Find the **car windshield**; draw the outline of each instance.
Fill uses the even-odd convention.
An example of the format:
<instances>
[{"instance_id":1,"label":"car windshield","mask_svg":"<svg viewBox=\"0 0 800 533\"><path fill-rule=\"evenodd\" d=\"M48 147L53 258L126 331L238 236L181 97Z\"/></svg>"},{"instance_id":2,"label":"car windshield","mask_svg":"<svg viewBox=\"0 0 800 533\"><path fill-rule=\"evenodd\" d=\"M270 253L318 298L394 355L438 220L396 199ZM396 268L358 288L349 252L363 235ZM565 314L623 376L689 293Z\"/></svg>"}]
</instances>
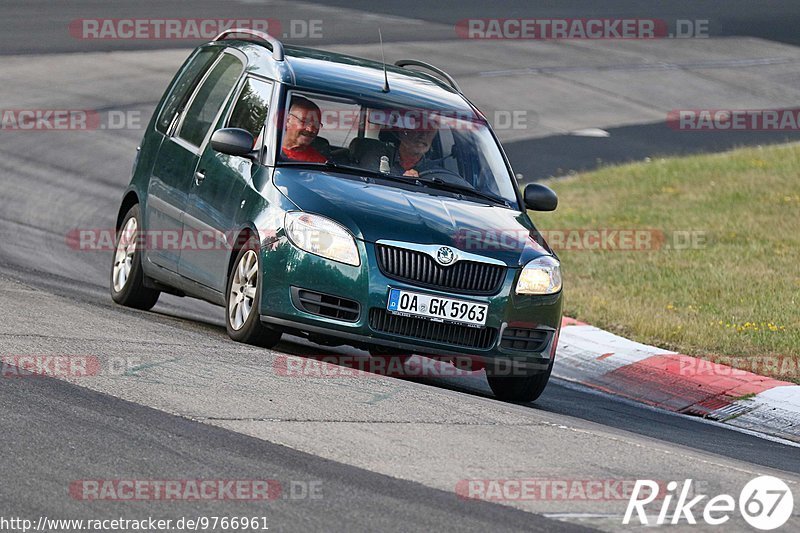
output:
<instances>
[{"instance_id":1,"label":"car windshield","mask_svg":"<svg viewBox=\"0 0 800 533\"><path fill-rule=\"evenodd\" d=\"M389 184L404 182L408 185L424 187L434 194L458 195L471 200L515 207L517 202L514 182L495 139L485 122L472 115L449 113L419 109L382 107L374 102L366 102L292 91L287 99L280 142L279 164L316 164L339 168L377 179L385 178Z\"/></svg>"}]
</instances>

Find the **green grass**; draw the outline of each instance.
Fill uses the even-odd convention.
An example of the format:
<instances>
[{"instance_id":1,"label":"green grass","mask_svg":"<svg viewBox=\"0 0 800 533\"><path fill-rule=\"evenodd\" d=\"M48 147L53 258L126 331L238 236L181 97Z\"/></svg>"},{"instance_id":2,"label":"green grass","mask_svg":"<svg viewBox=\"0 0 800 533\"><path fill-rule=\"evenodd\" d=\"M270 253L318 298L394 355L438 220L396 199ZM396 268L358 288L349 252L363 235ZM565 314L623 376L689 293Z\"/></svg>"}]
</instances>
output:
<instances>
[{"instance_id":1,"label":"green grass","mask_svg":"<svg viewBox=\"0 0 800 533\"><path fill-rule=\"evenodd\" d=\"M559 252L564 276L566 314L641 342L708 359L718 356L800 356L800 144L741 149L721 154L662 159L602 169L572 177L546 181L559 194L559 208L555 213L531 213L540 230L601 229L655 229L666 237L660 249L637 251L565 249ZM676 249L673 232L695 232L707 241L700 246ZM778 376L797 380L797 376Z\"/></svg>"}]
</instances>

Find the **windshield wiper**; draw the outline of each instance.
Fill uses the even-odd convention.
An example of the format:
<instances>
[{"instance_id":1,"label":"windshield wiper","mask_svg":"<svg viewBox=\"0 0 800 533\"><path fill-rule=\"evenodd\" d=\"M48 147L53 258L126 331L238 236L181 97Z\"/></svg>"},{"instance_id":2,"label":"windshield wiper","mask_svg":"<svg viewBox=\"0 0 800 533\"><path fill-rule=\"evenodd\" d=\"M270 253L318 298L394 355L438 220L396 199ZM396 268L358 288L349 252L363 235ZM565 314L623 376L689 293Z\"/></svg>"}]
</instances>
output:
<instances>
[{"instance_id":1,"label":"windshield wiper","mask_svg":"<svg viewBox=\"0 0 800 533\"><path fill-rule=\"evenodd\" d=\"M426 180L420 180L419 178L394 174L384 173L366 168L346 165L330 160L323 163L298 161L279 161L280 166L296 166L333 169L350 172L355 174L360 175L366 179L384 179L410 185L416 185L418 181L424 184Z\"/></svg>"},{"instance_id":2,"label":"windshield wiper","mask_svg":"<svg viewBox=\"0 0 800 533\"><path fill-rule=\"evenodd\" d=\"M418 181L431 187L453 192L469 194L507 207L511 207L507 200L478 190L469 185L462 185L445 181L440 178L432 178L428 179L414 178Z\"/></svg>"},{"instance_id":3,"label":"windshield wiper","mask_svg":"<svg viewBox=\"0 0 800 533\"><path fill-rule=\"evenodd\" d=\"M370 176L375 176L377 172L362 168L338 163L331 160L324 162L325 163L305 161L279 161L279 166L295 166L317 168L333 169L357 175L368 181Z\"/></svg>"},{"instance_id":4,"label":"windshield wiper","mask_svg":"<svg viewBox=\"0 0 800 533\"><path fill-rule=\"evenodd\" d=\"M281 166L291 166L312 167L317 168L321 167L340 170L350 171L356 173L372 175L384 175L376 171L365 168L342 164L329 159L324 162L302 161L297 160L283 161L277 162Z\"/></svg>"},{"instance_id":5,"label":"windshield wiper","mask_svg":"<svg viewBox=\"0 0 800 533\"><path fill-rule=\"evenodd\" d=\"M439 178L424 178L385 173L364 168L346 165L329 160L323 163L298 161L282 161L278 163L283 166L299 166L321 168L319 167L344 171L358 175L366 179L384 179L408 185L421 185L450 192L463 193L469 194L508 207L512 207L505 199L479 191L468 185L460 185L447 182Z\"/></svg>"},{"instance_id":6,"label":"windshield wiper","mask_svg":"<svg viewBox=\"0 0 800 533\"><path fill-rule=\"evenodd\" d=\"M345 170L349 170L369 173L369 170L358 167L354 167L337 163L331 160L328 160L324 162L291 160L287 161L278 161L279 166L293 166L322 167L333 168Z\"/></svg>"}]
</instances>

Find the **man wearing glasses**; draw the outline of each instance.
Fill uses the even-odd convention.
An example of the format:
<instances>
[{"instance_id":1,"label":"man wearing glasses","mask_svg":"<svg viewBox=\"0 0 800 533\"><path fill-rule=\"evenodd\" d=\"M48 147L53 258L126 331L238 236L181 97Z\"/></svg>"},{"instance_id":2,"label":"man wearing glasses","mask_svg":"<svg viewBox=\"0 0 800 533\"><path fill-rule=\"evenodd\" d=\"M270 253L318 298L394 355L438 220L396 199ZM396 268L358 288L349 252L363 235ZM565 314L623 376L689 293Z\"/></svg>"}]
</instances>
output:
<instances>
[{"instance_id":1,"label":"man wearing glasses","mask_svg":"<svg viewBox=\"0 0 800 533\"><path fill-rule=\"evenodd\" d=\"M321 125L321 110L316 104L306 98L294 95L285 124L285 130L282 142L282 156L288 160L321 163L325 163L328 159L311 145L318 135Z\"/></svg>"},{"instance_id":2,"label":"man wearing glasses","mask_svg":"<svg viewBox=\"0 0 800 533\"><path fill-rule=\"evenodd\" d=\"M393 173L411 177L419 177L419 173L432 167L440 165L434 165L428 160L427 156L438 130L430 126L425 128L409 129L401 130L398 135L399 145L391 166Z\"/></svg>"}]
</instances>

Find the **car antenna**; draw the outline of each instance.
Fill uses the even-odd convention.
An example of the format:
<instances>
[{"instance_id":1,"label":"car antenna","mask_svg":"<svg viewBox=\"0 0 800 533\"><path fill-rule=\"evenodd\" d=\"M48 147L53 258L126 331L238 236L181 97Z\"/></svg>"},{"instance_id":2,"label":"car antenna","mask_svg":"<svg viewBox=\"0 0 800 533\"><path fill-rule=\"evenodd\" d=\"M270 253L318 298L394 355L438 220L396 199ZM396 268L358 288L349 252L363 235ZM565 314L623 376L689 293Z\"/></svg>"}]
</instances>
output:
<instances>
[{"instance_id":1,"label":"car antenna","mask_svg":"<svg viewBox=\"0 0 800 533\"><path fill-rule=\"evenodd\" d=\"M380 45L381 50L383 67L384 75L384 86L382 91L386 93L389 92L388 76L386 68L385 58L383 46L382 37L380 27L378 28Z\"/></svg>"}]
</instances>

